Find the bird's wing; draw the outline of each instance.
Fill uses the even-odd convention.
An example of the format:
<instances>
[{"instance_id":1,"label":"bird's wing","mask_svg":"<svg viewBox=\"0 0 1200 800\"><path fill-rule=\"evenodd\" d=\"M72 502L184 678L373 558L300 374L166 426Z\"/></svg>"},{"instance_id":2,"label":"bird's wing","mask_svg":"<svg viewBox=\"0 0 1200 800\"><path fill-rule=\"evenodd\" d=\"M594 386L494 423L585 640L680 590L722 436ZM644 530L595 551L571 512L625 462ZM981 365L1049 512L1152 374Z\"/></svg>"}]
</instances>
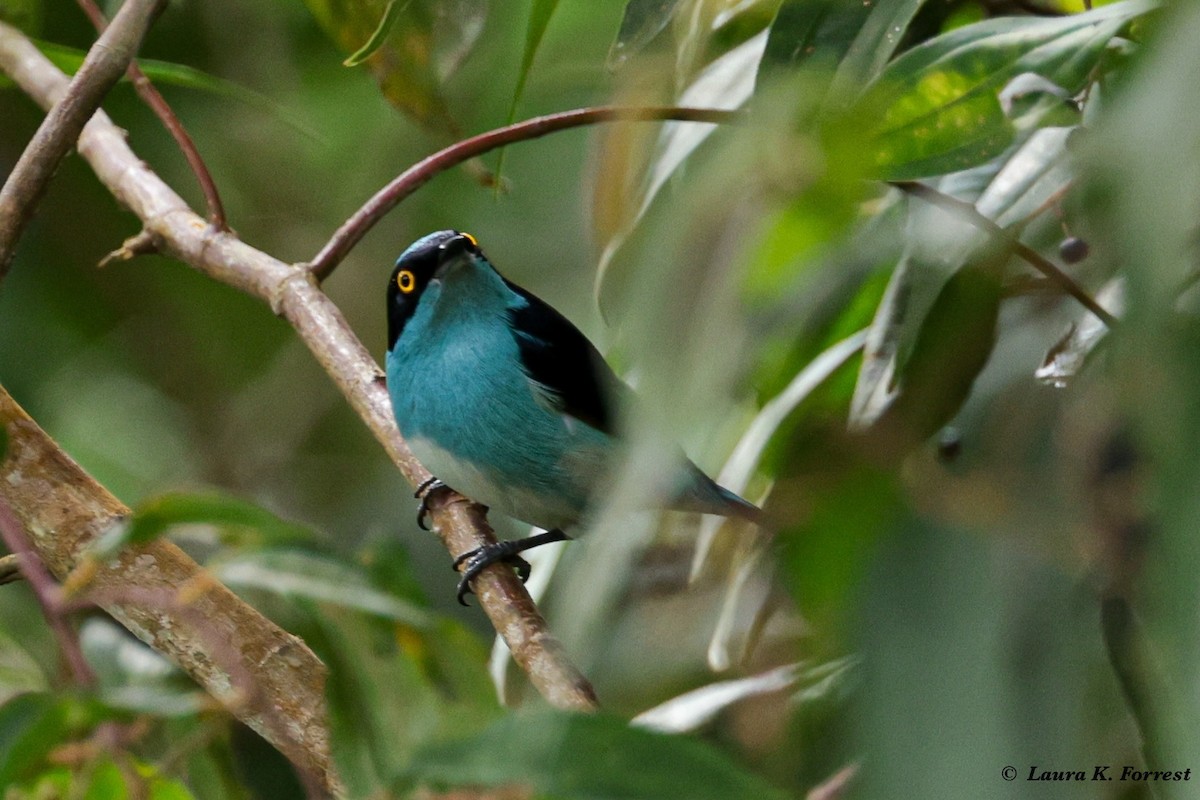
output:
<instances>
[{"instance_id":1,"label":"bird's wing","mask_svg":"<svg viewBox=\"0 0 1200 800\"><path fill-rule=\"evenodd\" d=\"M616 402L628 389L613 372L591 342L565 317L530 292L506 280L506 285L525 302L509 308L508 315L523 367L527 375L540 391L542 396L553 408L605 433L616 435Z\"/></svg>"}]
</instances>

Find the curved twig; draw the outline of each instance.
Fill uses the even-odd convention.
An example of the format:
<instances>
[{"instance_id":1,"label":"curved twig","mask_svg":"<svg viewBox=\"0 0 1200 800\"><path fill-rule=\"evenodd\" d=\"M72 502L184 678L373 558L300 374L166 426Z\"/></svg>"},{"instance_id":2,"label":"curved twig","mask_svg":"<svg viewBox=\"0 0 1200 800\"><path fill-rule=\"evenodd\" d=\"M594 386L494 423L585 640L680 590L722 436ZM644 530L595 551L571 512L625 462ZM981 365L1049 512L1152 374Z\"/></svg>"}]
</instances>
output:
<instances>
[{"instance_id":1,"label":"curved twig","mask_svg":"<svg viewBox=\"0 0 1200 800\"><path fill-rule=\"evenodd\" d=\"M93 45L76 75L68 82L65 78L57 84L55 92L44 99L49 113L25 149L0 191L0 278L4 277L14 256L17 243L52 175L75 142L88 120L99 107L103 98L128 67L152 21L165 5L165 0L126 0L108 28Z\"/></svg>"},{"instance_id":2,"label":"curved twig","mask_svg":"<svg viewBox=\"0 0 1200 800\"><path fill-rule=\"evenodd\" d=\"M152 110L175 140L196 178L206 203L209 222L220 230L227 230L228 226L222 201L214 180L189 133L162 95L145 74L135 60L129 64L126 74L140 98ZM109 23L103 13L93 0L76 0L99 33L103 33Z\"/></svg>"},{"instance_id":3,"label":"curved twig","mask_svg":"<svg viewBox=\"0 0 1200 800\"><path fill-rule=\"evenodd\" d=\"M142 220L146 231L159 245L161 250L209 276L259 298L288 321L410 483L415 487L431 476L413 456L396 428L381 371L331 300L318 287L308 271L286 264L208 225L130 149L123 133L100 111L81 134L77 148L112 194ZM583 675L568 661L514 572L501 564L484 570L473 585L481 605L538 691L556 706L580 710L597 708L595 696ZM67 79L20 32L0 22L0 67L19 87L45 107ZM480 509L449 493L441 493L431 503L433 524L453 557L496 540Z\"/></svg>"},{"instance_id":4,"label":"curved twig","mask_svg":"<svg viewBox=\"0 0 1200 800\"><path fill-rule=\"evenodd\" d=\"M369 230L400 202L438 174L494 149L543 136L550 133L588 125L619 121L684 121L708 123L725 123L741 118L744 112L730 110L678 107L634 107L607 106L578 109L534 118L470 137L429 156L406 170L381 189L344 223L311 261L304 265L314 276L318 283L323 282Z\"/></svg>"},{"instance_id":5,"label":"curved twig","mask_svg":"<svg viewBox=\"0 0 1200 800\"><path fill-rule=\"evenodd\" d=\"M948 195L920 182L912 181L889 181L890 185L902 191L957 214L976 227L996 238L1009 244L1013 252L1028 263L1065 292L1070 295L1112 329L1118 327L1119 321L1105 309L1073 279L1053 263L1019 240L1009 231L978 211L973 204Z\"/></svg>"}]
</instances>

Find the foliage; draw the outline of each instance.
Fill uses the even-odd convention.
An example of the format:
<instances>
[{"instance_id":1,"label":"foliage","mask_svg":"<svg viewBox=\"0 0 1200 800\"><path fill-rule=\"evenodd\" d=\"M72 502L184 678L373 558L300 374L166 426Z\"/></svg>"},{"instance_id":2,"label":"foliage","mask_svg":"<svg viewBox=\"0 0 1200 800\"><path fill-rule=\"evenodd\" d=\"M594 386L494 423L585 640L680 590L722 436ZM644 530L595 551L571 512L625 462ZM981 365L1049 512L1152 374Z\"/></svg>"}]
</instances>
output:
<instances>
[{"instance_id":1,"label":"foliage","mask_svg":"<svg viewBox=\"0 0 1200 800\"><path fill-rule=\"evenodd\" d=\"M558 563L534 562L550 622L596 685L606 713L584 718L543 710L475 612L456 609L446 555L415 527L409 489L282 325L246 299L159 256L91 270L133 227L78 162L66 163L0 292L0 379L75 458L136 510L94 555L167 535L206 562L216 577L313 646L332 671L328 689L337 768L354 798L483 791L497 797L800 797L852 762L859 796L971 797L1023 792L999 777L1004 766L1122 764L1200 765L1196 586L1197 301L1196 6L1145 1L1029 3L901 0L628 0L625 4L311 0L304 4L210 2L172 6L152 31L145 52L210 164L240 236L287 260L304 260L378 185L450 139L502 125L514 115L618 101L745 109L746 118L730 126L624 123L507 148L504 197L485 190L476 167L438 177L367 238L328 283L347 319L383 354L382 277L403 245L431 229L470 229L506 275L544 297L589 331L646 402L632 420L625 488L648 484L661 472L668 438L729 486L765 503L771 534L670 515L636 524L616 497ZM12 797L288 798L302 791L287 762L210 704L171 664L106 618L86 617L78 632L97 685L73 687L28 587L0 586L0 787ZM1119 653L1100 627L1100 598L1131 601L1171 691L1150 719L1127 707ZM27 2L0 8L68 64L93 38L73 7ZM191 183L169 141L124 85L105 103L157 171L185 193ZM13 164L41 118L7 83L0 93L0 166ZM1012 247L1019 240L1122 318L1111 330ZM937 205L888 182L916 181L969 207ZM1056 786L1056 796L1096 796L1087 783ZM625 722L672 719L669 734ZM1123 798L1152 796L1142 783L1122 786Z\"/></svg>"}]
</instances>

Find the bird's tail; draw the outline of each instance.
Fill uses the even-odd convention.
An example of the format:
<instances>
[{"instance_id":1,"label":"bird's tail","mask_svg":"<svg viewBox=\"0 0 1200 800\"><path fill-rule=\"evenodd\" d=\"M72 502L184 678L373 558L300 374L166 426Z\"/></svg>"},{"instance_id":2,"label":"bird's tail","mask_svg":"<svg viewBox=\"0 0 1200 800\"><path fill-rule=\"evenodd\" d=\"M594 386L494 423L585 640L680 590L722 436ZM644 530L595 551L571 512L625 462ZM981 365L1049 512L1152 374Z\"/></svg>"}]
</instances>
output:
<instances>
[{"instance_id":1,"label":"bird's tail","mask_svg":"<svg viewBox=\"0 0 1200 800\"><path fill-rule=\"evenodd\" d=\"M697 467L689 462L690 479L687 486L671 503L671 507L679 510L718 515L746 520L762 528L765 521L764 512L757 506L729 490L719 485Z\"/></svg>"}]
</instances>

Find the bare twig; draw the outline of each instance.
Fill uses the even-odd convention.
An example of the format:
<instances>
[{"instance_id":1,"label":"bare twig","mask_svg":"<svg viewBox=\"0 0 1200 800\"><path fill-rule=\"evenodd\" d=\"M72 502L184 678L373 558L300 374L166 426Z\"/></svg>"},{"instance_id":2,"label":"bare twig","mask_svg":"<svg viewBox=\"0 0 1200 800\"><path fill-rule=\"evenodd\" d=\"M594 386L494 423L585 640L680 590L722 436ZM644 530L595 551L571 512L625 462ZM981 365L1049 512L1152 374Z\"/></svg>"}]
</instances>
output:
<instances>
[{"instance_id":1,"label":"bare twig","mask_svg":"<svg viewBox=\"0 0 1200 800\"><path fill-rule=\"evenodd\" d=\"M957 214L973 225L999 240L1007 243L1016 254L1074 298L1111 328L1117 327L1119 321L1106 310L1073 279L1053 263L1020 241L1010 232L979 212L972 203L963 201L916 181L891 181L890 185L912 195Z\"/></svg>"},{"instance_id":2,"label":"bare twig","mask_svg":"<svg viewBox=\"0 0 1200 800\"><path fill-rule=\"evenodd\" d=\"M99 107L103 98L120 77L134 57L142 39L156 15L165 5L165 0L125 0L113 23L91 48L78 72L69 82L60 82L55 93L46 97L46 105L54 104L0 190L0 279L6 274L15 253L17 243L52 175L74 143L88 120Z\"/></svg>"},{"instance_id":3,"label":"bare twig","mask_svg":"<svg viewBox=\"0 0 1200 800\"><path fill-rule=\"evenodd\" d=\"M325 668L301 640L280 629L210 576L173 544L162 540L125 550L111 563L99 566L89 585L89 596L139 638L180 665L194 680L235 715L273 744L303 772L314 774L332 791L339 789L330 758L324 699ZM99 536L129 515L130 511L70 459L0 386L0 423L8 433L8 449L0 467L0 499L28 536L37 558L22 558L22 568L35 586L53 584L48 574L64 580ZM186 603L162 599L177 598L181 587L204 585L204 592L192 592ZM61 612L76 610L92 601L62 601ZM224 649L212 647L213 637L222 637ZM48 572L41 577L30 565Z\"/></svg>"},{"instance_id":4,"label":"bare twig","mask_svg":"<svg viewBox=\"0 0 1200 800\"><path fill-rule=\"evenodd\" d=\"M188 132L164 98L134 60L125 71L140 98L153 111L176 142L195 176L205 199L209 222L219 229L224 230L228 228L223 204L213 178ZM97 31L103 33L109 23L103 13L93 0L76 0Z\"/></svg>"},{"instance_id":5,"label":"bare twig","mask_svg":"<svg viewBox=\"0 0 1200 800\"><path fill-rule=\"evenodd\" d=\"M553 132L600 123L623 121L684 121L708 123L725 123L741 118L744 112L716 109L669 107L627 107L609 106L578 109L534 118L483 133L458 142L428 157L409 168L379 191L346 221L307 266L318 282L324 281L366 233L400 202L438 174L494 149L543 136Z\"/></svg>"},{"instance_id":6,"label":"bare twig","mask_svg":"<svg viewBox=\"0 0 1200 800\"><path fill-rule=\"evenodd\" d=\"M284 263L249 246L228 233L214 230L131 151L121 131L100 111L80 136L79 150L111 192L139 218L164 251L204 273L259 298L288 321L411 484L417 487L430 476L408 449L396 427L380 369L353 333L336 306L322 293L308 271ZM575 709L596 709L596 698L586 680L564 656L514 571L502 564L484 570L472 585L483 608L538 691L556 706ZM45 106L66 78L17 30L0 23L0 67L29 95ZM440 493L431 503L433 524L453 557L495 540L479 508L450 493Z\"/></svg>"},{"instance_id":7,"label":"bare twig","mask_svg":"<svg viewBox=\"0 0 1200 800\"><path fill-rule=\"evenodd\" d=\"M4 497L0 495L0 537L18 561L19 567L30 586L58 642L74 682L85 687L94 683L95 675L84 658L77 634L68 621L62 604L60 588L33 551L20 522Z\"/></svg>"}]
</instances>

